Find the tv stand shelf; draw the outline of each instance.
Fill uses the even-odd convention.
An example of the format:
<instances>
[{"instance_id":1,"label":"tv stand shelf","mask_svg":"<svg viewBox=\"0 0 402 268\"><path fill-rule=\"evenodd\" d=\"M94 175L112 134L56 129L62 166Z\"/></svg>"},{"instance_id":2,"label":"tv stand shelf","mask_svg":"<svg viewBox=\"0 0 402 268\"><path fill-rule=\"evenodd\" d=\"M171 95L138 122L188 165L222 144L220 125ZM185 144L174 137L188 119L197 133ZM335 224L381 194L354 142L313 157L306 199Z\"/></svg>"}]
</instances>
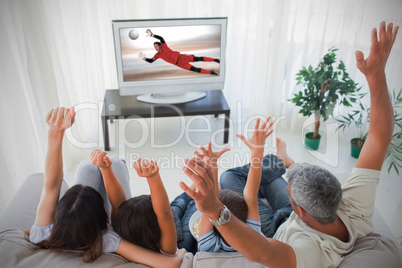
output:
<instances>
[{"instance_id":1,"label":"tv stand shelf","mask_svg":"<svg viewBox=\"0 0 402 268\"><path fill-rule=\"evenodd\" d=\"M140 102L137 100L137 96L120 96L119 91L117 90L106 90L105 95L101 118L102 122L105 151L110 151L109 138L108 120L121 119L129 118L135 116L136 118L167 117L185 116L204 115L213 115L217 116L220 114L225 114L224 133L224 143L228 142L229 129L230 109L221 90L206 91L207 95L203 98L192 102L171 105L163 104L152 104ZM180 109L181 115L176 111Z\"/></svg>"}]
</instances>

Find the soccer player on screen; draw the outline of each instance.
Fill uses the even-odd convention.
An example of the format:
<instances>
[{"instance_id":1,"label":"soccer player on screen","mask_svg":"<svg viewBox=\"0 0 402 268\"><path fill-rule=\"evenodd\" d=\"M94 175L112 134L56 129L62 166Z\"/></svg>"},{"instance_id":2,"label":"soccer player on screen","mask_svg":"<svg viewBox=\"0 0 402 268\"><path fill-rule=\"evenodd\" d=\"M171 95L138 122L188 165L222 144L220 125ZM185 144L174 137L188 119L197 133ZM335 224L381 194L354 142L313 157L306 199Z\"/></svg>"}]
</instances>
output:
<instances>
[{"instance_id":1,"label":"soccer player on screen","mask_svg":"<svg viewBox=\"0 0 402 268\"><path fill-rule=\"evenodd\" d=\"M150 63L152 63L156 60L160 58L167 62L177 66L183 69L205 74L218 75L214 70L207 70L193 66L188 62L194 62L199 61L210 62L214 61L215 62L220 63L220 60L208 57L197 57L193 55L181 54L180 52L171 50L167 45L164 39L160 36L153 34L150 29L146 29L147 37L153 37L159 40L161 42L155 42L154 44L155 50L158 52L151 58L146 58L144 53L140 52L138 55L139 58Z\"/></svg>"}]
</instances>

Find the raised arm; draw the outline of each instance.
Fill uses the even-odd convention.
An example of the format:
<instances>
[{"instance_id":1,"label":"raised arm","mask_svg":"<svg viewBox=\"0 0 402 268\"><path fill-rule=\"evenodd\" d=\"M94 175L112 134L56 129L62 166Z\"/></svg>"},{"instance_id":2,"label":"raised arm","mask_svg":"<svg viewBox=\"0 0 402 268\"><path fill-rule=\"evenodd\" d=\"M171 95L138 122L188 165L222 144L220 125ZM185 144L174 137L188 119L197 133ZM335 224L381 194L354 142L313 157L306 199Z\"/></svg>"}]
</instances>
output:
<instances>
[{"instance_id":1,"label":"raised arm","mask_svg":"<svg viewBox=\"0 0 402 268\"><path fill-rule=\"evenodd\" d=\"M258 118L254 128L254 131L250 139L246 138L242 135L237 135L250 150L251 152L251 159L249 172L245 187L243 192L243 196L248 208L248 214L247 218L256 221L260 221L259 213L258 208L258 193L261 181L262 165L264 151L264 147L266 139L272 134L273 130L270 130L275 121L271 121L268 125L270 118L269 116L261 126L261 128L259 128L260 119Z\"/></svg>"},{"instance_id":2,"label":"raised arm","mask_svg":"<svg viewBox=\"0 0 402 268\"><path fill-rule=\"evenodd\" d=\"M151 30L149 29L147 29L146 32L146 37L153 37L157 39L162 43L160 44L164 44L165 42L165 40L161 36L153 34Z\"/></svg>"},{"instance_id":3,"label":"raised arm","mask_svg":"<svg viewBox=\"0 0 402 268\"><path fill-rule=\"evenodd\" d=\"M164 253L172 254L176 253L177 247L177 242L176 231L174 223L172 213L171 215L170 205L167 193L160 176L159 171L159 167L155 161L150 161L139 158L134 164L133 166L137 173L141 177L146 177L148 184L150 188L152 204L154 210L158 220L158 224L161 230L161 239L159 243L159 246Z\"/></svg>"},{"instance_id":4,"label":"raised arm","mask_svg":"<svg viewBox=\"0 0 402 268\"><path fill-rule=\"evenodd\" d=\"M363 168L381 170L389 145L391 141L394 127L394 117L393 110L388 91L385 72L385 67L399 28L398 26L393 29L393 23L388 24L387 29L385 22L381 22L379 29L379 36L377 36L377 30L375 27L371 33L371 46L369 55L365 60L362 51L356 51L356 62L357 67L365 76L369 86L371 103L370 114L370 125L368 135L356 164L356 168Z\"/></svg>"},{"instance_id":5,"label":"raised arm","mask_svg":"<svg viewBox=\"0 0 402 268\"><path fill-rule=\"evenodd\" d=\"M265 238L260 234L232 215L229 222L225 224L217 226L216 227L225 239L235 250L239 252L249 260L253 262L257 262L272 268L279 267L296 267L296 256L291 246L273 239ZM186 166L183 170L188 177L197 185L196 190L190 189L184 182L180 182L180 187L195 200L198 210L207 215L210 219L215 220L219 219L220 212L224 206L214 194L214 182L211 169L209 165L201 160L194 160L186 159ZM195 175L190 169L196 172Z\"/></svg>"},{"instance_id":6,"label":"raised arm","mask_svg":"<svg viewBox=\"0 0 402 268\"><path fill-rule=\"evenodd\" d=\"M74 109L62 108L53 109L47 114L46 121L49 127L48 134L48 146L45 165L44 183L40 200L38 205L35 222L35 225L42 226L50 224L54 222L55 209L57 205L59 198L63 177L62 143L65 130L70 127L71 127L75 119L75 113Z\"/></svg>"},{"instance_id":7,"label":"raised arm","mask_svg":"<svg viewBox=\"0 0 402 268\"><path fill-rule=\"evenodd\" d=\"M204 159L206 156L209 160L209 164L210 164L213 176L216 183L215 186L215 192L217 197L218 195L219 190L218 175L218 159L226 152L230 150L231 149L226 147L216 152L212 151L212 149L211 142L208 142L208 144L207 148L204 148L201 144L200 147L201 153L197 151L194 151L194 154L200 159Z\"/></svg>"},{"instance_id":8,"label":"raised arm","mask_svg":"<svg viewBox=\"0 0 402 268\"><path fill-rule=\"evenodd\" d=\"M224 148L217 152L212 152L211 142L209 142L206 150L202 145L200 147L201 153L197 152L199 151L194 151L194 154L200 159L204 159L208 158L208 161L211 167L212 172L215 184L214 183L214 188L215 194L218 198L219 193L218 172L218 160L221 156L224 153L230 150L228 147ZM200 237L209 232L213 229L213 225L205 214L202 214L202 215L199 227L199 235Z\"/></svg>"},{"instance_id":9,"label":"raised arm","mask_svg":"<svg viewBox=\"0 0 402 268\"><path fill-rule=\"evenodd\" d=\"M113 221L114 215L118 208L126 199L125 193L123 188L120 182L114 173L112 167L111 168L112 163L107 154L107 153L98 149L94 149L92 152L90 157L93 164L100 168L107 195L108 195L111 205L111 220Z\"/></svg>"},{"instance_id":10,"label":"raised arm","mask_svg":"<svg viewBox=\"0 0 402 268\"><path fill-rule=\"evenodd\" d=\"M153 63L155 60L151 58L146 58L144 53L142 52L141 51L138 55L139 58L149 63Z\"/></svg>"},{"instance_id":11,"label":"raised arm","mask_svg":"<svg viewBox=\"0 0 402 268\"><path fill-rule=\"evenodd\" d=\"M143 264L152 267L161 267L166 268L164 267L178 268L181 264L185 253L185 249L178 250L176 255L171 257L170 256L166 256L130 243L122 239L116 251L116 253L122 256L130 261Z\"/></svg>"}]
</instances>

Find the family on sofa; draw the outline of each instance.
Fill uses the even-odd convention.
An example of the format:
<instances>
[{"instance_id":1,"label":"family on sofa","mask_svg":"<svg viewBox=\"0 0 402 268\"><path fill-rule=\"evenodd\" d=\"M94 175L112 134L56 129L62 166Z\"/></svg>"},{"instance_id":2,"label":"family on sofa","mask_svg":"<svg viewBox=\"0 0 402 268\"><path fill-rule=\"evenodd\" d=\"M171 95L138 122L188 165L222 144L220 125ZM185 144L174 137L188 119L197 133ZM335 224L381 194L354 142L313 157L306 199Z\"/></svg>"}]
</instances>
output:
<instances>
[{"instance_id":1,"label":"family on sofa","mask_svg":"<svg viewBox=\"0 0 402 268\"><path fill-rule=\"evenodd\" d=\"M366 59L361 51L356 52L357 68L365 75L370 89L371 103L369 134L356 164L347 183L342 187L336 177L324 168L304 163L297 163L286 153L286 143L277 138L277 154L263 156L266 138L271 135L273 122L269 117L262 123L258 118L251 138L237 135L250 150L251 156L250 164L228 170L218 179L218 159L228 148L213 152L210 143L192 158L185 161L184 173L194 182L190 187L181 181L179 186L185 191L170 204L156 162L141 158L136 161L133 166L139 176L147 180L151 194L131 197L127 167L124 161L97 149L93 150L90 159L81 163L77 170L75 184L60 198L63 176L62 143L65 130L72 126L75 120L75 109L57 108L48 113L46 120L49 126L44 182L34 225L26 232L28 241L46 249L83 250L83 262L93 262L105 252L113 252L131 261L154 267L179 267L186 251L224 252L238 251L249 260L270 267L337 267L353 249L357 239L367 236L373 231L372 217L376 190L379 181L380 171L392 138L394 118L386 81L385 66L399 28L382 21L378 34L376 28L372 30L370 54ZM188 226L189 219L197 208L202 213L198 241L193 238ZM287 168L287 183L282 177ZM268 199L269 207L262 199Z\"/></svg>"}]
</instances>

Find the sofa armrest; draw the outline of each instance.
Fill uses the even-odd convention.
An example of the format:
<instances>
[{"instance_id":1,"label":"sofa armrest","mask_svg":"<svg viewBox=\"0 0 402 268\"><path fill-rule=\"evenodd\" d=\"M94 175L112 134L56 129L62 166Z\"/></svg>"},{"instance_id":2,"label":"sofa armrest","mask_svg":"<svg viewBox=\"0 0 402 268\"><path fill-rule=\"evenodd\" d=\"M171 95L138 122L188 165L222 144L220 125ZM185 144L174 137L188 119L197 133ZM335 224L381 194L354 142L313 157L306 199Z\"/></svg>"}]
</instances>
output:
<instances>
[{"instance_id":1,"label":"sofa armrest","mask_svg":"<svg viewBox=\"0 0 402 268\"><path fill-rule=\"evenodd\" d=\"M344 259L338 267L340 268L347 267L389 267L402 267L402 260L399 251L398 247L393 240L380 235L376 233L371 233L365 237L360 238L356 242L352 252L344 258Z\"/></svg>"},{"instance_id":2,"label":"sofa armrest","mask_svg":"<svg viewBox=\"0 0 402 268\"><path fill-rule=\"evenodd\" d=\"M11 229L29 230L34 222L36 214L37 207L40 199L41 193L43 187L44 175L43 173L36 173L27 177L16 193L4 212L0 218L0 232ZM61 198L69 188L69 186L63 180L60 196Z\"/></svg>"}]
</instances>

